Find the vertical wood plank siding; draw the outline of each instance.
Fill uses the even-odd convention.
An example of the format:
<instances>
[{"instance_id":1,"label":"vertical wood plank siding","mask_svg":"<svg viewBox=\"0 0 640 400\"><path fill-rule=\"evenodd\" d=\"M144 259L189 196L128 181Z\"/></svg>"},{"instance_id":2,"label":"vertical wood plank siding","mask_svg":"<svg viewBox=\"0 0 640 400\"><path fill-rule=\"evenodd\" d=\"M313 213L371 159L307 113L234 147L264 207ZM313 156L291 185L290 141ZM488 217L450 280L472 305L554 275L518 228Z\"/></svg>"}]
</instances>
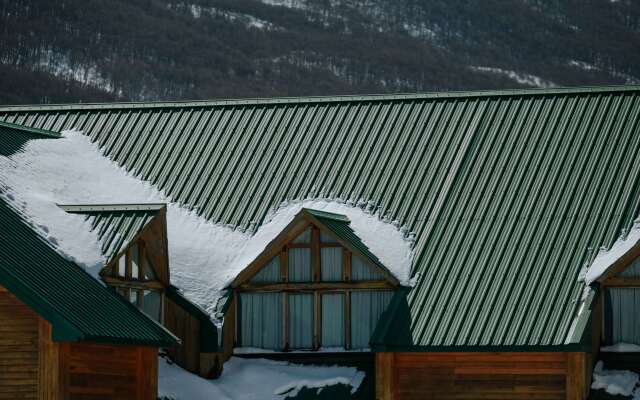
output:
<instances>
[{"instance_id":1,"label":"vertical wood plank siding","mask_svg":"<svg viewBox=\"0 0 640 400\"><path fill-rule=\"evenodd\" d=\"M584 371L584 353L460 353L376 353L376 400L411 400L416 399L446 400L453 399L516 400L535 399L558 400L582 400L585 392Z\"/></svg>"},{"instance_id":2,"label":"vertical wood plank siding","mask_svg":"<svg viewBox=\"0 0 640 400\"><path fill-rule=\"evenodd\" d=\"M31 399L38 399L39 357L39 335L38 316L30 309L4 288L0 287L0 399L16 399L20 398Z\"/></svg>"}]
</instances>

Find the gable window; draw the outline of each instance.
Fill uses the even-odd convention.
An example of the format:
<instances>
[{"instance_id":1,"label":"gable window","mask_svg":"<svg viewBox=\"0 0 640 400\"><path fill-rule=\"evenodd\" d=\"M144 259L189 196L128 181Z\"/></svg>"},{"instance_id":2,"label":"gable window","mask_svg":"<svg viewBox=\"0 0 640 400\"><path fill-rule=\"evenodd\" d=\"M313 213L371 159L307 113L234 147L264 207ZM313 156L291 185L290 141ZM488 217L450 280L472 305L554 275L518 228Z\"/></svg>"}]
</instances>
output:
<instances>
[{"instance_id":1,"label":"gable window","mask_svg":"<svg viewBox=\"0 0 640 400\"><path fill-rule=\"evenodd\" d=\"M389 275L370 259L363 256L361 243L356 252L344 241L313 223L300 227L297 234L286 234L291 240L283 242L270 252L270 256L253 270L235 288L238 312L236 342L237 346L274 350L365 349L369 347L370 338L382 314L390 302L397 283L390 280Z\"/></svg>"},{"instance_id":2,"label":"gable window","mask_svg":"<svg viewBox=\"0 0 640 400\"><path fill-rule=\"evenodd\" d=\"M122 296L150 317L161 323L163 317L162 313L163 305L162 283L157 280L154 267L147 253L143 241L139 240L130 245L127 249L118 255L101 273L102 279Z\"/></svg>"},{"instance_id":3,"label":"gable window","mask_svg":"<svg viewBox=\"0 0 640 400\"><path fill-rule=\"evenodd\" d=\"M605 280L604 283L605 288L604 299L605 322L604 326L605 330L604 335L606 344L611 345L622 343L627 343L640 345L640 258L636 258L629 266L615 276Z\"/></svg>"}]
</instances>

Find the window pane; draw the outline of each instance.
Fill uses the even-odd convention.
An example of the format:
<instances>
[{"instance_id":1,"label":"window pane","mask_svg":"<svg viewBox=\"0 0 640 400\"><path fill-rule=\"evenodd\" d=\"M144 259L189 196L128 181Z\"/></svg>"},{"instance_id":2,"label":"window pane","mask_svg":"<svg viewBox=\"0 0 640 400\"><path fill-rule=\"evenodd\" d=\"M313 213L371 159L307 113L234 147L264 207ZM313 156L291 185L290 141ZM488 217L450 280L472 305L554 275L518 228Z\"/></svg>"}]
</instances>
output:
<instances>
[{"instance_id":1,"label":"window pane","mask_svg":"<svg viewBox=\"0 0 640 400\"><path fill-rule=\"evenodd\" d=\"M385 310L391 299L392 295L392 291L353 291L351 294L351 347L355 349L368 348L371 335L376 326L381 315Z\"/></svg>"},{"instance_id":2,"label":"window pane","mask_svg":"<svg viewBox=\"0 0 640 400\"><path fill-rule=\"evenodd\" d=\"M151 280L155 280L156 278L153 266L148 257L147 257L144 261L143 271L144 275L143 279Z\"/></svg>"},{"instance_id":3,"label":"window pane","mask_svg":"<svg viewBox=\"0 0 640 400\"><path fill-rule=\"evenodd\" d=\"M308 248L290 248L288 251L288 277L290 282L307 282L311 281L311 250Z\"/></svg>"},{"instance_id":4,"label":"window pane","mask_svg":"<svg viewBox=\"0 0 640 400\"><path fill-rule=\"evenodd\" d=\"M323 348L336 347L344 347L345 343L344 309L344 294L322 294L322 321L321 344Z\"/></svg>"},{"instance_id":5,"label":"window pane","mask_svg":"<svg viewBox=\"0 0 640 400\"><path fill-rule=\"evenodd\" d=\"M289 347L292 349L311 349L313 346L314 303L314 294L288 294L289 314Z\"/></svg>"},{"instance_id":6,"label":"window pane","mask_svg":"<svg viewBox=\"0 0 640 400\"><path fill-rule=\"evenodd\" d=\"M276 256L255 275L251 280L251 282L258 283L280 282L280 256Z\"/></svg>"},{"instance_id":7,"label":"window pane","mask_svg":"<svg viewBox=\"0 0 640 400\"><path fill-rule=\"evenodd\" d=\"M337 243L337 241L331 236L323 232L320 232L320 242L323 243Z\"/></svg>"},{"instance_id":8,"label":"window pane","mask_svg":"<svg viewBox=\"0 0 640 400\"><path fill-rule=\"evenodd\" d=\"M126 271L126 259L125 255L122 255L118 260L117 276L121 277L125 277Z\"/></svg>"},{"instance_id":9,"label":"window pane","mask_svg":"<svg viewBox=\"0 0 640 400\"><path fill-rule=\"evenodd\" d=\"M162 296L160 292L148 290L144 290L144 294L142 311L156 321L161 323L161 318Z\"/></svg>"},{"instance_id":10,"label":"window pane","mask_svg":"<svg viewBox=\"0 0 640 400\"><path fill-rule=\"evenodd\" d=\"M356 255L352 255L351 267L352 269L351 273L353 281L366 281L383 280L384 276L378 269L372 266L366 262Z\"/></svg>"},{"instance_id":11,"label":"window pane","mask_svg":"<svg viewBox=\"0 0 640 400\"><path fill-rule=\"evenodd\" d=\"M306 230L300 235L295 239L294 238L293 243L300 244L309 244L311 241L311 228L310 228Z\"/></svg>"},{"instance_id":12,"label":"window pane","mask_svg":"<svg viewBox=\"0 0 640 400\"><path fill-rule=\"evenodd\" d=\"M132 289L130 289L129 297L129 301L135 305L136 303L137 305L138 297L138 290Z\"/></svg>"},{"instance_id":13,"label":"window pane","mask_svg":"<svg viewBox=\"0 0 640 400\"><path fill-rule=\"evenodd\" d=\"M640 345L640 288L608 288L605 303L605 319L607 336L606 340L609 345L620 343L628 343Z\"/></svg>"},{"instance_id":14,"label":"window pane","mask_svg":"<svg viewBox=\"0 0 640 400\"><path fill-rule=\"evenodd\" d=\"M133 279L139 279L139 248L137 244L134 244L131 248L130 252L131 256L132 266L132 270L131 275Z\"/></svg>"},{"instance_id":15,"label":"window pane","mask_svg":"<svg viewBox=\"0 0 640 400\"><path fill-rule=\"evenodd\" d=\"M239 297L240 304L240 315L239 322L241 347L252 347L265 349L280 350L283 348L283 293L241 293Z\"/></svg>"},{"instance_id":16,"label":"window pane","mask_svg":"<svg viewBox=\"0 0 640 400\"><path fill-rule=\"evenodd\" d=\"M342 281L343 269L342 248L338 247L327 247L325 248L321 248L321 253L320 257L321 263L321 277L322 281Z\"/></svg>"}]
</instances>

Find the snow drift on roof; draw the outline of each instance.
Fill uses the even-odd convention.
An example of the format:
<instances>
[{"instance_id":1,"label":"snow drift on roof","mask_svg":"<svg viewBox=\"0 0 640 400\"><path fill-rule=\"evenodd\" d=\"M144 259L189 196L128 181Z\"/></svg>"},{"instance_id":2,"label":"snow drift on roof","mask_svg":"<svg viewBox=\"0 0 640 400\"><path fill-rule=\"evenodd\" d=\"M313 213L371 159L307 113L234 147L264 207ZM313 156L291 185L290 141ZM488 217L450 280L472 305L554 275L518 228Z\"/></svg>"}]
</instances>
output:
<instances>
[{"instance_id":1,"label":"snow drift on roof","mask_svg":"<svg viewBox=\"0 0 640 400\"><path fill-rule=\"evenodd\" d=\"M640 220L636 220L632 228L626 236L625 238L621 237L614 243L610 249L601 249L587 270L585 278L586 285L588 285L600 278L606 271L622 257L640 242Z\"/></svg>"},{"instance_id":2,"label":"snow drift on roof","mask_svg":"<svg viewBox=\"0 0 640 400\"><path fill-rule=\"evenodd\" d=\"M68 214L55 204L167 203L168 242L172 283L182 289L185 296L213 315L219 297L229 282L264 250L268 243L274 239L303 207L342 214L348 217L355 232L401 283L408 284L412 257L412 244L403 231L358 207L335 200L301 200L284 204L267 217L264 224L253 234L209 222L195 213L171 201L152 185L133 176L103 155L101 149L78 131L65 131L61 139L29 141L23 151L8 157L0 157L0 184L6 197L21 208L26 216L43 231L46 237L77 263L95 272L104 264L97 235L90 231L90 226L81 215Z\"/></svg>"}]
</instances>

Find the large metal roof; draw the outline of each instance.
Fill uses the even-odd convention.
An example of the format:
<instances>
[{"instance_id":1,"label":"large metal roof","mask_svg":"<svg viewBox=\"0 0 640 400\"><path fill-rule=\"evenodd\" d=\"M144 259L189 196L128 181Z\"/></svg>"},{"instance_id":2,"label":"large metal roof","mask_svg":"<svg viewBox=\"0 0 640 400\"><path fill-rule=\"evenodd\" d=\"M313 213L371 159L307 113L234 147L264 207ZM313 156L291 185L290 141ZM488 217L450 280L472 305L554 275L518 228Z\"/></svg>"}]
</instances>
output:
<instances>
[{"instance_id":1,"label":"large metal roof","mask_svg":"<svg viewBox=\"0 0 640 400\"><path fill-rule=\"evenodd\" d=\"M262 222L268 211L288 200L314 197L337 198L363 204L390 221L396 221L416 234L414 272L416 284L407 297L406 343L393 343L399 348L477 346L557 346L565 343L583 287L579 274L601 246L608 246L630 226L640 210L640 87L606 87L598 88L443 94L175 103L0 107L0 120L49 130L80 129L101 145L107 155L136 175L154 183L172 199L192 208L211 221L247 228Z\"/></svg>"}]
</instances>

